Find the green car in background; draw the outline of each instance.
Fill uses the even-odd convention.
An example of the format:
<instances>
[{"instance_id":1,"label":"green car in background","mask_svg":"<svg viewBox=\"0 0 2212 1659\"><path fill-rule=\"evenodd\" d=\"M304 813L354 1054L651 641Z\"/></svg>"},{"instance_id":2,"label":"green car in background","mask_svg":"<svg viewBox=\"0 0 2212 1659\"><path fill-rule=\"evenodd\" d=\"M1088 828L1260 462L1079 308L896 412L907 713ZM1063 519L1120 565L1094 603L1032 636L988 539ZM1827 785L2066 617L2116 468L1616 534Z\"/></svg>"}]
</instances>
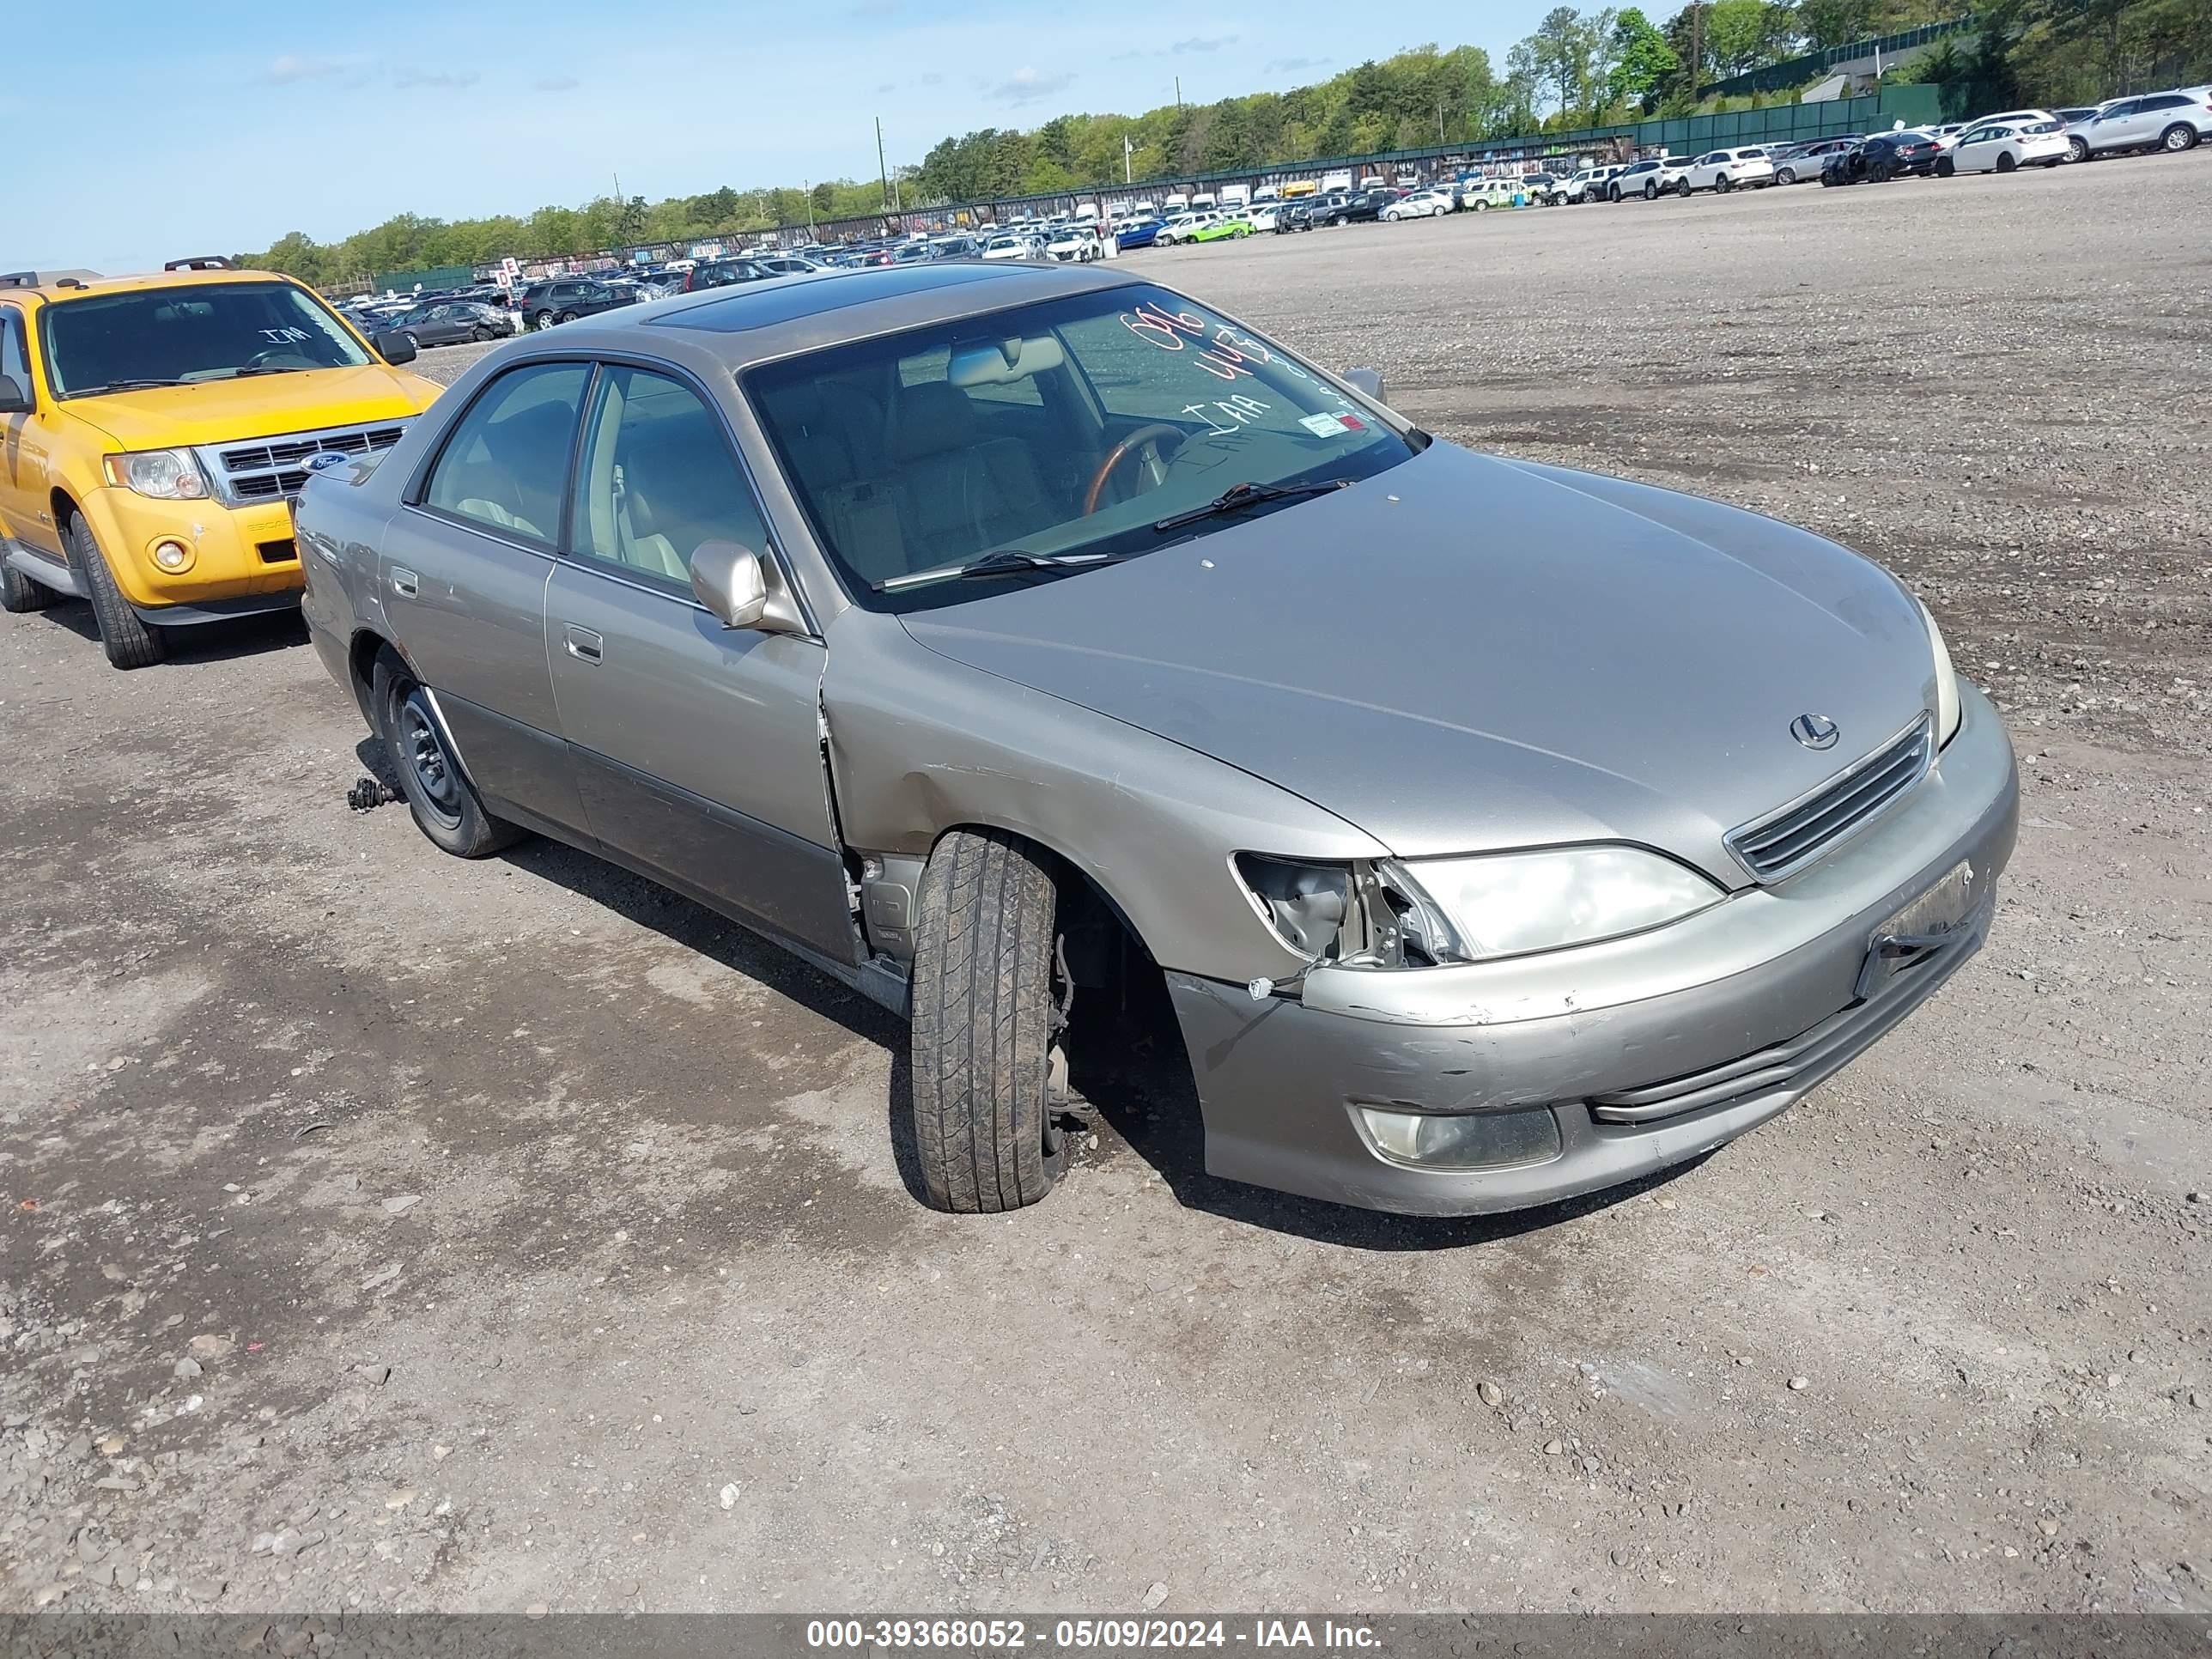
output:
<instances>
[{"instance_id":1,"label":"green car in background","mask_svg":"<svg viewBox=\"0 0 2212 1659\"><path fill-rule=\"evenodd\" d=\"M1249 220L1240 216L1230 216L1199 229L1189 239L1194 242L1208 242L1215 240L1241 239L1253 234L1254 227Z\"/></svg>"}]
</instances>

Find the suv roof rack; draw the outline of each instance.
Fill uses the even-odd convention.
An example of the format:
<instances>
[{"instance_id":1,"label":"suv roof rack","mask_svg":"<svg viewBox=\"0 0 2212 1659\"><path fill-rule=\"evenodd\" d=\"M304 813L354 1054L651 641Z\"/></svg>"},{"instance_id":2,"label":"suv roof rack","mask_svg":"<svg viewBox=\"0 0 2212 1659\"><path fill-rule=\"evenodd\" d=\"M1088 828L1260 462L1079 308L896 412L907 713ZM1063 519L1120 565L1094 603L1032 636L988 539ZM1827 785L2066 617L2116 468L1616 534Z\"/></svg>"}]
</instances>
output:
<instances>
[{"instance_id":1,"label":"suv roof rack","mask_svg":"<svg viewBox=\"0 0 2212 1659\"><path fill-rule=\"evenodd\" d=\"M30 270L0 273L0 288L29 288L39 285L39 273Z\"/></svg>"},{"instance_id":2,"label":"suv roof rack","mask_svg":"<svg viewBox=\"0 0 2212 1659\"><path fill-rule=\"evenodd\" d=\"M166 262L162 268L164 271L204 270L225 270L235 268L231 259L219 256L196 256Z\"/></svg>"}]
</instances>

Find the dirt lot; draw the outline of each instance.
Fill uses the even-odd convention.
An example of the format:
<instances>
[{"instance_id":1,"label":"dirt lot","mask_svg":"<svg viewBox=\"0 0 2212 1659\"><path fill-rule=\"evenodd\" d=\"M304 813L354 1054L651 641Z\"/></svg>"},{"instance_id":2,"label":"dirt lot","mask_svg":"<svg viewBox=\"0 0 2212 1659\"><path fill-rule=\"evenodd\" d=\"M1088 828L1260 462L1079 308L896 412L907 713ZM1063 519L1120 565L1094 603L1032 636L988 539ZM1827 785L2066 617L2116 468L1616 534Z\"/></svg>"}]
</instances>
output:
<instances>
[{"instance_id":1,"label":"dirt lot","mask_svg":"<svg viewBox=\"0 0 2212 1659\"><path fill-rule=\"evenodd\" d=\"M82 605L0 621L0 1608L1363 1608L2212 1609L2212 1061L2208 750L2212 622L2212 158L2193 154L2021 177L1470 217L1139 256L1153 270L1333 362L1381 367L1401 407L1456 441L1690 487L1806 522L1893 562L1935 605L1962 665L2005 704L2027 772L2023 836L1991 947L1903 1030L1778 1121L1701 1165L1617 1199L1504 1223L1414 1225L1209 1182L1174 1090L1120 1105L1048 1204L1001 1220L935 1216L908 1195L886 1133L898 1028L737 930L580 856L536 845L484 866L442 858L397 808L350 814L362 726L291 628L242 629L140 674L106 669Z\"/></svg>"}]
</instances>

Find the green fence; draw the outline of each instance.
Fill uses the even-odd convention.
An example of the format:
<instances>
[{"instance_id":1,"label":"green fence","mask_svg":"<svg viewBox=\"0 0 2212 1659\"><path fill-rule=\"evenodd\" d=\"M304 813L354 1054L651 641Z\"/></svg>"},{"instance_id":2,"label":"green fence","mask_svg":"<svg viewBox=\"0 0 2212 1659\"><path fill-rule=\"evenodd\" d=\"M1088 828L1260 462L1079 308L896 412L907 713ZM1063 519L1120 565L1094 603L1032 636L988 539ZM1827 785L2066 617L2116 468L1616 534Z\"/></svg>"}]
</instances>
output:
<instances>
[{"instance_id":1,"label":"green fence","mask_svg":"<svg viewBox=\"0 0 2212 1659\"><path fill-rule=\"evenodd\" d=\"M1876 131L1900 121L1911 127L1942 120L1941 87L1903 85L1885 88L1878 95L1782 106L1639 124L1632 131L1638 148L1682 154L1738 144L1774 143Z\"/></svg>"},{"instance_id":2,"label":"green fence","mask_svg":"<svg viewBox=\"0 0 2212 1659\"><path fill-rule=\"evenodd\" d=\"M430 269L380 273L373 277L374 291L380 293L388 290L401 294L410 293L418 284L425 290L446 289L469 285L477 281L471 266L452 266Z\"/></svg>"},{"instance_id":3,"label":"green fence","mask_svg":"<svg viewBox=\"0 0 2212 1659\"><path fill-rule=\"evenodd\" d=\"M1976 20L1969 15L1822 50L1699 87L1699 97L1733 96L1782 90L1814 82L1843 64L1877 60L1886 67L1899 55L1976 27Z\"/></svg>"}]
</instances>

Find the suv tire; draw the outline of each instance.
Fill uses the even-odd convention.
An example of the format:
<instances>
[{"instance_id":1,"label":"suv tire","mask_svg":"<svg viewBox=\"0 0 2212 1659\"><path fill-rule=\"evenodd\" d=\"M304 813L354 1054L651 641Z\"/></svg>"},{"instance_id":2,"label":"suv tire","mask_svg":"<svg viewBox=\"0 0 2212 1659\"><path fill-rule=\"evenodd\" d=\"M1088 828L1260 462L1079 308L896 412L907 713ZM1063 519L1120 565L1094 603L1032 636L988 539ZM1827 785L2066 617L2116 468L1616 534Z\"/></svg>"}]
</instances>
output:
<instances>
[{"instance_id":1,"label":"suv tire","mask_svg":"<svg viewBox=\"0 0 2212 1659\"><path fill-rule=\"evenodd\" d=\"M1051 876L1021 843L999 831L955 830L939 842L920 881L913 981L910 1070L913 1125L923 1186L933 1207L960 1213L997 1213L1032 1205L1047 1195L1064 1168L1066 1152L1055 1127L1051 1102L1054 931L1057 893Z\"/></svg>"},{"instance_id":2,"label":"suv tire","mask_svg":"<svg viewBox=\"0 0 2212 1659\"><path fill-rule=\"evenodd\" d=\"M43 609L58 601L63 595L21 573L12 566L0 562L0 611L13 614L21 614Z\"/></svg>"},{"instance_id":3,"label":"suv tire","mask_svg":"<svg viewBox=\"0 0 2212 1659\"><path fill-rule=\"evenodd\" d=\"M460 767L434 703L395 652L380 650L372 668L371 719L418 827L433 843L457 857L486 858L522 837L523 830L488 812Z\"/></svg>"},{"instance_id":4,"label":"suv tire","mask_svg":"<svg viewBox=\"0 0 2212 1659\"><path fill-rule=\"evenodd\" d=\"M2199 141L2199 134L2194 126L2183 123L2175 123L2162 132L2160 142L2162 149L2168 153L2179 153L2195 147Z\"/></svg>"},{"instance_id":5,"label":"suv tire","mask_svg":"<svg viewBox=\"0 0 2212 1659\"><path fill-rule=\"evenodd\" d=\"M127 670L149 665L165 659L167 646L163 630L145 623L125 598L82 514L71 515L64 538L72 569L92 608L105 653L112 667Z\"/></svg>"},{"instance_id":6,"label":"suv tire","mask_svg":"<svg viewBox=\"0 0 2212 1659\"><path fill-rule=\"evenodd\" d=\"M1656 200L1659 193L1657 184L1656 179L1647 179L1643 190L1643 194L1647 201Z\"/></svg>"},{"instance_id":7,"label":"suv tire","mask_svg":"<svg viewBox=\"0 0 2212 1659\"><path fill-rule=\"evenodd\" d=\"M541 310L532 314L531 320L533 331L541 331L551 327L555 319L553 313L549 310Z\"/></svg>"}]
</instances>

